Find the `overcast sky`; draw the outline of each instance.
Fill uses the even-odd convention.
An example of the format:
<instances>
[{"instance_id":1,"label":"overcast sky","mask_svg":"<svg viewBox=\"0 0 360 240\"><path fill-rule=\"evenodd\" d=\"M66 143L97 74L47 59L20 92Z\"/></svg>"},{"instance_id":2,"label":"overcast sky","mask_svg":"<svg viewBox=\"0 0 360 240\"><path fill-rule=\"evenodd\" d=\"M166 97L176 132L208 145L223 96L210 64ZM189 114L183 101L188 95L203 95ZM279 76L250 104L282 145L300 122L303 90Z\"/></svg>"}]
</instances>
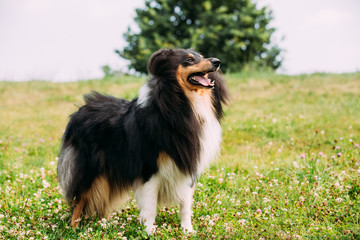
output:
<instances>
[{"instance_id":1,"label":"overcast sky","mask_svg":"<svg viewBox=\"0 0 360 240\"><path fill-rule=\"evenodd\" d=\"M57 81L66 81L102 77L101 65L109 65L115 69L127 70L126 62L114 53L114 49L126 46L122 36L128 26L133 24L133 19L135 15L135 8L143 7L144 0L121 1L115 0L0 0L0 80L20 80L39 79ZM274 20L272 24L278 29L274 37L279 40L284 36L284 40L279 42L281 47L285 49L283 66L280 72L288 74L311 73L316 71L337 72L347 72L360 71L360 0L258 0L259 4L269 6L273 11Z\"/></svg>"}]
</instances>

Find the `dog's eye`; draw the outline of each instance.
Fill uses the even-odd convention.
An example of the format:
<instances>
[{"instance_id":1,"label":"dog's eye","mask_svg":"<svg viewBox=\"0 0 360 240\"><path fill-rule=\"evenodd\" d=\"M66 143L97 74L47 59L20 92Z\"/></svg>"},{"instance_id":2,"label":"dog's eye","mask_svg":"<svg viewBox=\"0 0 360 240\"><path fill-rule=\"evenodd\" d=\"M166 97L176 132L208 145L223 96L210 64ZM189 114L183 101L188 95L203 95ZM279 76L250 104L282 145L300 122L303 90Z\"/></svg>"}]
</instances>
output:
<instances>
[{"instance_id":1,"label":"dog's eye","mask_svg":"<svg viewBox=\"0 0 360 240\"><path fill-rule=\"evenodd\" d=\"M193 58L189 58L185 61L188 63L193 63L195 60Z\"/></svg>"}]
</instances>

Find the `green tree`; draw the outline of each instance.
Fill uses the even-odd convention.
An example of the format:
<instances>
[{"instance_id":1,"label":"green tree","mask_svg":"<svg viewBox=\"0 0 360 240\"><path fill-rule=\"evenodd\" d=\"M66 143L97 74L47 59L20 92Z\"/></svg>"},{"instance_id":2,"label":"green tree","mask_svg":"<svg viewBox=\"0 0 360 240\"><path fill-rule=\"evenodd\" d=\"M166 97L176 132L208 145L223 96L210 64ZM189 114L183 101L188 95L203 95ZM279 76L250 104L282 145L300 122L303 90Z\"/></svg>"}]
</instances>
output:
<instances>
[{"instance_id":1,"label":"green tree","mask_svg":"<svg viewBox=\"0 0 360 240\"><path fill-rule=\"evenodd\" d=\"M192 48L206 56L213 56L222 60L222 70L239 71L247 64L253 64L257 66L270 67L276 70L282 63L281 50L277 45L270 42L273 33L275 29L268 26L272 19L272 12L266 7L259 8L250 0L228 0L224 1L214 0L146 0L144 9L136 9L135 21L140 30L136 32L129 28L124 37L128 44L123 50L115 50L120 56L130 61L129 67L139 72L146 73L147 60L153 52L161 48Z\"/></svg>"}]
</instances>

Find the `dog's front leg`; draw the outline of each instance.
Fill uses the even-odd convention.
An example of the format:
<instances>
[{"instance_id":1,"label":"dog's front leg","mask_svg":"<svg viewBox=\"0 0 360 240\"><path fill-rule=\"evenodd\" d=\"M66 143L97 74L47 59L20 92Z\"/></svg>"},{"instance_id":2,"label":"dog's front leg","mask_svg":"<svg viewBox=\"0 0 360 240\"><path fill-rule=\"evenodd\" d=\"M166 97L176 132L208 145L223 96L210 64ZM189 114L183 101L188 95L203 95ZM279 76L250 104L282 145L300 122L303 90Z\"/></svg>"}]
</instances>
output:
<instances>
[{"instance_id":1,"label":"dog's front leg","mask_svg":"<svg viewBox=\"0 0 360 240\"><path fill-rule=\"evenodd\" d=\"M191 186L193 187L187 187L184 193L182 201L180 204L180 209L181 227L182 227L184 232L194 232L193 229L191 221L192 213L192 209L193 195L195 186Z\"/></svg>"},{"instance_id":2,"label":"dog's front leg","mask_svg":"<svg viewBox=\"0 0 360 240\"><path fill-rule=\"evenodd\" d=\"M146 232L150 234L154 233L156 228L155 221L157 205L157 201L159 189L159 180L156 176L152 176L147 182L138 184L134 188L135 197L138 205L140 208L140 222L146 226Z\"/></svg>"}]
</instances>

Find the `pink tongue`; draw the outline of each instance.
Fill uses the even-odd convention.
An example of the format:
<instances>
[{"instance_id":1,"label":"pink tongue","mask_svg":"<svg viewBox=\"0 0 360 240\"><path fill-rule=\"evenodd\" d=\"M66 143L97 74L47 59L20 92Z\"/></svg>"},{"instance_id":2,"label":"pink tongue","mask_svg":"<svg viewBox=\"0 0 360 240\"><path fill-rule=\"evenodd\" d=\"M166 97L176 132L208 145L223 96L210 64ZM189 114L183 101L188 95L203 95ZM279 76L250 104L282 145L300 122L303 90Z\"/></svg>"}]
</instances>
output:
<instances>
[{"instance_id":1,"label":"pink tongue","mask_svg":"<svg viewBox=\"0 0 360 240\"><path fill-rule=\"evenodd\" d=\"M210 79L208 79L202 76L195 76L196 79L201 85L205 86L209 86L210 84Z\"/></svg>"}]
</instances>

